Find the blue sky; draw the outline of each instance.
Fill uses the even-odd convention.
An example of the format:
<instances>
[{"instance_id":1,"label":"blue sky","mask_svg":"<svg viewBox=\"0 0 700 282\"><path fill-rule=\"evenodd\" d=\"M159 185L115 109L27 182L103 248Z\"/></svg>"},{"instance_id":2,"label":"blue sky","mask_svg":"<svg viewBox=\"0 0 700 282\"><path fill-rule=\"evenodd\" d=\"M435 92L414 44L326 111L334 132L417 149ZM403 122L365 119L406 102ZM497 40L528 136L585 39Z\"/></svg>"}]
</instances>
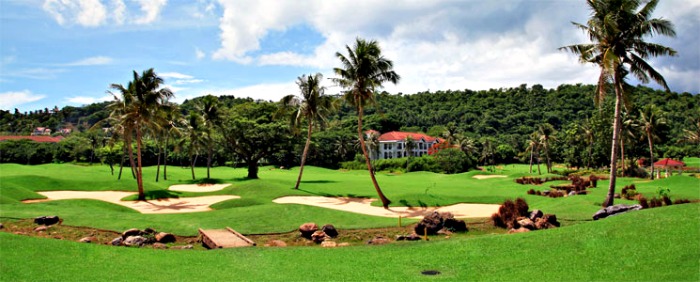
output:
<instances>
[{"instance_id":1,"label":"blue sky","mask_svg":"<svg viewBox=\"0 0 700 282\"><path fill-rule=\"evenodd\" d=\"M386 57L394 61L396 71L403 77L398 85L388 85L384 88L391 93L414 93L427 90L470 89L475 90L538 84L551 88L564 83L594 83L599 71L592 65L579 65L575 56L556 50L561 46L587 42L583 34L571 25L571 21L584 23L589 13L584 0L503 0L481 1L472 0L418 1L313 0L301 1L263 0L251 1L237 0L0 0L0 109L25 111L71 105L77 106L111 99L107 91L112 83L127 84L133 72L154 68L176 95L176 102L208 94L275 100L298 91L294 82L299 75L321 72L325 77L333 77L332 69L340 64L334 54L359 37L378 40ZM675 48L680 53L677 57L653 59L652 63L666 78L672 91L700 93L700 59L700 0L664 0L653 15L671 20L676 26L677 38L653 38L649 40ZM327 93L337 93L341 90L327 81Z\"/></svg>"}]
</instances>

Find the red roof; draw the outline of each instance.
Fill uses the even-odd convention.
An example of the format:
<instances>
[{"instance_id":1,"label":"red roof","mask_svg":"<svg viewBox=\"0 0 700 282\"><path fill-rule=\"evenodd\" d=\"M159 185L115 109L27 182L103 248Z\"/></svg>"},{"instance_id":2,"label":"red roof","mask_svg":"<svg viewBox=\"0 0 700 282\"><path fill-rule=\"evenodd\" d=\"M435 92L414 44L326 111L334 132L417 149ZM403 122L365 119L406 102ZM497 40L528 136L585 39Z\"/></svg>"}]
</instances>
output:
<instances>
[{"instance_id":1,"label":"red roof","mask_svg":"<svg viewBox=\"0 0 700 282\"><path fill-rule=\"evenodd\" d=\"M685 163L684 163L680 161L673 160L669 158L665 158L654 163L654 166L657 167L672 167L685 166Z\"/></svg>"},{"instance_id":2,"label":"red roof","mask_svg":"<svg viewBox=\"0 0 700 282\"><path fill-rule=\"evenodd\" d=\"M395 131L382 134L378 139L380 141L396 141L405 140L409 136L414 140L418 140L423 139L427 142L432 142L438 139L441 143L443 140L439 138L432 137L422 133L405 132Z\"/></svg>"},{"instance_id":3,"label":"red roof","mask_svg":"<svg viewBox=\"0 0 700 282\"><path fill-rule=\"evenodd\" d=\"M50 136L0 136L0 141L11 140L18 140L27 139L31 140L35 142L45 143L49 142L50 143L55 143L59 142L64 138L61 136L52 137Z\"/></svg>"}]
</instances>

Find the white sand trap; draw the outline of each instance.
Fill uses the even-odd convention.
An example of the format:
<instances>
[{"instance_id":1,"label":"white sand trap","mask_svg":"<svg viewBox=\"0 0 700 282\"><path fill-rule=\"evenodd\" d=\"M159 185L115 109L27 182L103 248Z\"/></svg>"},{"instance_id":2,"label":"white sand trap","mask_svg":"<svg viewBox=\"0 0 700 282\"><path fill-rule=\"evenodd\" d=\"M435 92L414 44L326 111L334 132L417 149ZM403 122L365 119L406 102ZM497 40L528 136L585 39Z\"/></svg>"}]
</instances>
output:
<instances>
[{"instance_id":1,"label":"white sand trap","mask_svg":"<svg viewBox=\"0 0 700 282\"><path fill-rule=\"evenodd\" d=\"M138 211L144 214L184 213L210 211L212 204L227 200L240 198L239 196L229 195L223 195L196 197L176 198L172 198L144 201L121 201L122 198L136 194L132 192L110 191L44 191L46 192L36 192L48 198L48 199L31 200L23 201L25 203L32 203L49 201L54 200L79 199L91 199L100 200L124 206Z\"/></svg>"},{"instance_id":2,"label":"white sand trap","mask_svg":"<svg viewBox=\"0 0 700 282\"><path fill-rule=\"evenodd\" d=\"M183 184L181 185L171 185L168 189L172 191L189 192L207 192L218 191L224 189L232 184Z\"/></svg>"},{"instance_id":3,"label":"white sand trap","mask_svg":"<svg viewBox=\"0 0 700 282\"><path fill-rule=\"evenodd\" d=\"M337 197L303 196L289 196L278 198L272 201L280 204L300 204L332 209L368 215L388 217L400 217L421 218L425 215L433 211L450 212L457 218L479 218L488 217L497 212L500 205L490 204L465 204L465 203L436 208L432 207L414 207L410 208L406 207L393 207L387 210L382 207L371 206L371 203L376 199Z\"/></svg>"},{"instance_id":4,"label":"white sand trap","mask_svg":"<svg viewBox=\"0 0 700 282\"><path fill-rule=\"evenodd\" d=\"M481 180L485 179L500 178L505 178L508 176L506 175L474 175L473 178Z\"/></svg>"}]
</instances>

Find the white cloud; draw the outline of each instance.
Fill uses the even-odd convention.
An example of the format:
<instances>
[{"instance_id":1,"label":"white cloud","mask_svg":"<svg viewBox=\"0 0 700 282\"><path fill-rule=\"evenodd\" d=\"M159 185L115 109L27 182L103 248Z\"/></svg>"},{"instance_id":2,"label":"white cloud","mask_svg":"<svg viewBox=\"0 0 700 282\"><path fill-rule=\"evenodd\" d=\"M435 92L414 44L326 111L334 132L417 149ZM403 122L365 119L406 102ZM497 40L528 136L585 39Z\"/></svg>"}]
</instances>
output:
<instances>
[{"instance_id":1,"label":"white cloud","mask_svg":"<svg viewBox=\"0 0 700 282\"><path fill-rule=\"evenodd\" d=\"M206 54L201 50L199 48L195 48L195 55L196 59L200 60L204 58L205 58Z\"/></svg>"},{"instance_id":2,"label":"white cloud","mask_svg":"<svg viewBox=\"0 0 700 282\"><path fill-rule=\"evenodd\" d=\"M105 6L98 0L46 0L42 7L48 13L53 16L57 23L64 25L70 24L74 22L80 25L91 27L96 27L106 22L107 14Z\"/></svg>"},{"instance_id":3,"label":"white cloud","mask_svg":"<svg viewBox=\"0 0 700 282\"><path fill-rule=\"evenodd\" d=\"M91 57L83 59L73 62L65 64L62 65L66 66L88 66L103 65L110 64L113 60L112 58L103 56L97 56L95 57Z\"/></svg>"},{"instance_id":4,"label":"white cloud","mask_svg":"<svg viewBox=\"0 0 700 282\"><path fill-rule=\"evenodd\" d=\"M185 79L190 79L194 78L193 76L176 72L163 72L165 73L160 73L157 75L165 79L166 78Z\"/></svg>"},{"instance_id":5,"label":"white cloud","mask_svg":"<svg viewBox=\"0 0 700 282\"><path fill-rule=\"evenodd\" d=\"M173 85L181 85L194 84L204 82L204 80L195 78L194 76L189 75L176 72L166 72L158 74L162 79L167 79L170 85L166 86L173 91L187 89L175 86ZM170 78L174 80L174 82L170 82Z\"/></svg>"},{"instance_id":6,"label":"white cloud","mask_svg":"<svg viewBox=\"0 0 700 282\"><path fill-rule=\"evenodd\" d=\"M35 79L51 79L56 78L57 74L65 72L65 69L37 68L32 68L28 69L23 69L17 70L10 72L4 72L1 74L5 76L26 78Z\"/></svg>"},{"instance_id":7,"label":"white cloud","mask_svg":"<svg viewBox=\"0 0 700 282\"><path fill-rule=\"evenodd\" d=\"M12 91L0 93L0 109L9 110L23 104L34 102L45 98L46 95L32 93L30 90L23 90L21 91Z\"/></svg>"},{"instance_id":8,"label":"white cloud","mask_svg":"<svg viewBox=\"0 0 700 282\"><path fill-rule=\"evenodd\" d=\"M139 2L141 11L143 11L144 15L134 21L137 24L147 24L155 21L158 17L162 8L167 4L167 0L135 0Z\"/></svg>"},{"instance_id":9,"label":"white cloud","mask_svg":"<svg viewBox=\"0 0 700 282\"><path fill-rule=\"evenodd\" d=\"M109 101L113 99L113 97L111 96L105 96L97 98L93 97L85 96L73 96L75 97L70 97L65 99L66 102L70 104L81 105L86 105L100 102Z\"/></svg>"},{"instance_id":10,"label":"white cloud","mask_svg":"<svg viewBox=\"0 0 700 282\"><path fill-rule=\"evenodd\" d=\"M43 10L50 14L58 24L66 26L76 24L88 27L96 27L107 24L109 20L118 25L122 25L129 18L131 23L139 25L148 24L157 20L163 7L167 4L167 0L135 0L139 7L141 13L137 16L133 6L131 8L125 4L123 0L112 0L108 3L111 14L108 15L107 7L102 3L108 0L45 0L42 6Z\"/></svg>"}]
</instances>

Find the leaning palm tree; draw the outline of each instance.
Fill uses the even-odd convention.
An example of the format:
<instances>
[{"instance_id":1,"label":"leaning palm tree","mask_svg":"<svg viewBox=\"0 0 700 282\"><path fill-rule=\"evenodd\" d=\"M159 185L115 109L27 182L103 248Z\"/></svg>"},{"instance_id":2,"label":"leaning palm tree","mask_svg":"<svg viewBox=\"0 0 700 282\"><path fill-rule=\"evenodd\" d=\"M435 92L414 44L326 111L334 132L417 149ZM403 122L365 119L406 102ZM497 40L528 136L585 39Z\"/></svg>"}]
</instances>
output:
<instances>
[{"instance_id":1,"label":"leaning palm tree","mask_svg":"<svg viewBox=\"0 0 700 282\"><path fill-rule=\"evenodd\" d=\"M654 178L653 140L658 139L656 132L660 126L664 125L666 121L662 114L661 110L656 107L656 106L652 104L647 106L640 110L639 122L638 126L645 135L648 142L650 155L651 177L652 181Z\"/></svg>"},{"instance_id":2,"label":"leaning palm tree","mask_svg":"<svg viewBox=\"0 0 700 282\"><path fill-rule=\"evenodd\" d=\"M142 159L143 137L146 132L152 128L157 126L158 115L157 113L168 100L174 96L172 92L167 88L160 88L163 83L163 79L156 74L153 69L144 70L140 76L135 70L133 73L133 81L129 82L128 87L124 87L119 84L112 84L111 87L117 90L122 94L123 102L115 95L115 104L121 104L121 109L118 110L120 123L124 126L125 138L130 154L130 160L134 168L133 153L130 145L132 136L133 137L137 147L135 172L137 181L138 193L138 200L145 200L145 196L143 187L142 168Z\"/></svg>"},{"instance_id":3,"label":"leaning palm tree","mask_svg":"<svg viewBox=\"0 0 700 282\"><path fill-rule=\"evenodd\" d=\"M306 160L311 142L311 138L315 122L322 126L326 121L326 117L337 108L334 98L324 95L325 87L321 86L322 74L318 73L314 75L303 75L296 80L300 91L300 96L294 95L288 95L282 98L279 102L279 114L290 116L290 128L296 131L304 120L308 123L306 142L302 153L299 174L294 189L298 189L301 181Z\"/></svg>"},{"instance_id":4,"label":"leaning palm tree","mask_svg":"<svg viewBox=\"0 0 700 282\"><path fill-rule=\"evenodd\" d=\"M607 92L606 84L611 82L615 93L615 104L612 143L609 187L607 197L602 206L609 206L613 204L616 181L617 157L619 142L621 105L624 101L624 96L629 86L625 80L627 75L631 73L644 84L652 79L670 91L665 79L646 60L652 57L668 55L673 56L677 53L671 48L658 44L645 42L644 39L658 34L673 37L675 33L673 25L670 21L659 18L650 18L660 0L651 0L645 3L639 0L586 0L592 12L586 25L574 22L573 24L587 35L593 43L572 45L559 48L561 50L566 50L578 55L581 63L593 63L601 69L595 101L601 102Z\"/></svg>"},{"instance_id":5,"label":"leaning palm tree","mask_svg":"<svg viewBox=\"0 0 700 282\"><path fill-rule=\"evenodd\" d=\"M355 44L352 48L346 44L347 56L346 56L337 51L336 56L341 62L342 68L334 68L334 73L340 77L331 79L342 87L349 90L345 93L345 98L348 103L355 107L358 113L358 136L363 154L365 158L367 167L370 172L371 179L376 191L382 202L383 207L387 210L391 201L385 197L378 184L374 175L371 170L370 160L364 143L362 122L364 106L374 102L374 90L381 87L383 83L390 82L395 84L400 80L400 76L393 70L393 62L382 56L380 47L376 41L367 41L363 39L357 38Z\"/></svg>"}]
</instances>

